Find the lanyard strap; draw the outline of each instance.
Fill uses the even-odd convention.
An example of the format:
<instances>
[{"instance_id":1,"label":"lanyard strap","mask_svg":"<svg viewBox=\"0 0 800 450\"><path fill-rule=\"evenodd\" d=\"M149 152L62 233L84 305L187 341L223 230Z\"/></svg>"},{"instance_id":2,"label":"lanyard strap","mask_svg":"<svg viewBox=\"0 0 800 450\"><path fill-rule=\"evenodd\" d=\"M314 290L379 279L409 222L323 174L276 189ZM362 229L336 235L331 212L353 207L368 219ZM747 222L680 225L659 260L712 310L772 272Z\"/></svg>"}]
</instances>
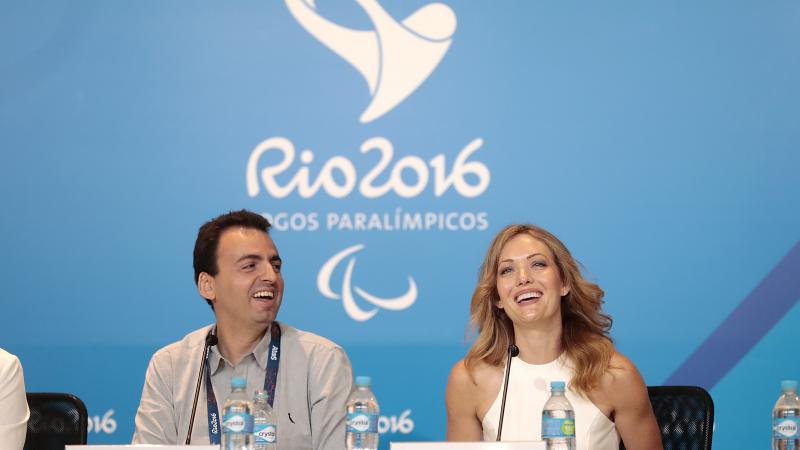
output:
<instances>
[{"instance_id":1,"label":"lanyard strap","mask_svg":"<svg viewBox=\"0 0 800 450\"><path fill-rule=\"evenodd\" d=\"M268 401L271 407L274 402L274 395L277 382L277 377L280 357L281 335L280 327L277 322L272 322L270 329L271 336L268 350L267 367L265 373L264 390L268 391L269 397ZM221 425L216 398L211 380L210 370L207 356L205 362L205 381L207 393L208 421L210 444L220 444L221 440Z\"/></svg>"}]
</instances>

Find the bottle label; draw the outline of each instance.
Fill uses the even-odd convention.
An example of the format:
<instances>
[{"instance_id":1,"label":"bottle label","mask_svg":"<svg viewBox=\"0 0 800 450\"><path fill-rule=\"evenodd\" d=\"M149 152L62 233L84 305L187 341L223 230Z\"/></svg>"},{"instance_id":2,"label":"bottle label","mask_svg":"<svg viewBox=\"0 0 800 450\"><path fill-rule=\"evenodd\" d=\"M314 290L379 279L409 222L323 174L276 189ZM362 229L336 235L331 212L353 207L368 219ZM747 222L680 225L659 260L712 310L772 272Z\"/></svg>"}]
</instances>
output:
<instances>
[{"instance_id":1,"label":"bottle label","mask_svg":"<svg viewBox=\"0 0 800 450\"><path fill-rule=\"evenodd\" d=\"M349 413L347 416L346 432L365 433L377 433L377 426L378 418L377 414L353 413Z\"/></svg>"},{"instance_id":2,"label":"bottle label","mask_svg":"<svg viewBox=\"0 0 800 450\"><path fill-rule=\"evenodd\" d=\"M277 424L268 423L266 424L259 424L255 425L254 433L255 439L256 444L268 444L277 443Z\"/></svg>"},{"instance_id":3,"label":"bottle label","mask_svg":"<svg viewBox=\"0 0 800 450\"><path fill-rule=\"evenodd\" d=\"M786 417L782 418L773 418L773 436L775 439L788 440L800 439L798 432L798 427L800 424L800 417Z\"/></svg>"},{"instance_id":4,"label":"bottle label","mask_svg":"<svg viewBox=\"0 0 800 450\"><path fill-rule=\"evenodd\" d=\"M543 417L542 422L542 439L552 438L575 437L575 421L571 418L563 418Z\"/></svg>"},{"instance_id":5,"label":"bottle label","mask_svg":"<svg viewBox=\"0 0 800 450\"><path fill-rule=\"evenodd\" d=\"M222 427L223 429L223 433L253 433L253 419L252 415L243 413L228 413L224 415Z\"/></svg>"}]
</instances>

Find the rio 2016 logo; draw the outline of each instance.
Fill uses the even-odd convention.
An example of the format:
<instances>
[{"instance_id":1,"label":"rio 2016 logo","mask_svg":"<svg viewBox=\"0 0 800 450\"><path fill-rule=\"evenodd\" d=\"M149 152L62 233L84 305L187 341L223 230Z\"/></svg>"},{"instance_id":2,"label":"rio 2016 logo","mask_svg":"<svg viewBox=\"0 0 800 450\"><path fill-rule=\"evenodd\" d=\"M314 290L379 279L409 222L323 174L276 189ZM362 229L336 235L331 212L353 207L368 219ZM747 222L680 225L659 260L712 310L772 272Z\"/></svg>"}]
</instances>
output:
<instances>
[{"instance_id":1,"label":"rio 2016 logo","mask_svg":"<svg viewBox=\"0 0 800 450\"><path fill-rule=\"evenodd\" d=\"M379 298L352 284L352 275L355 264L355 257L351 257L345 270L340 294L333 291L330 285L330 280L333 272L341 261L347 257L361 250L365 247L362 243L347 248L336 254L323 264L317 278L317 285L320 292L326 297L332 299L342 299L345 311L351 318L357 321L365 321L370 319L378 312L378 308L397 311L409 308L417 299L417 288L414 279L409 276L408 281L409 286L406 294L393 298ZM358 306L353 295L353 290L364 300L376 307L366 311Z\"/></svg>"},{"instance_id":2,"label":"rio 2016 logo","mask_svg":"<svg viewBox=\"0 0 800 450\"><path fill-rule=\"evenodd\" d=\"M391 166L388 180L382 184L377 184L376 179L380 178L392 163L395 148L387 138L377 137L366 140L360 147L360 152L365 154L377 149L381 159L359 180L354 163L344 156L334 156L323 165L319 175L312 181L309 165L314 161L314 153L307 149L299 153L302 165L286 184L281 184L276 178L292 166L296 156L295 145L284 137L273 137L263 141L252 151L247 163L246 176L248 196L255 197L259 192L258 167L260 158L267 153L278 152L283 155L278 163L260 169L261 180L267 192L274 198L285 198L296 190L301 198L312 198L321 189L334 198L348 197L358 185L358 191L364 198L378 198L392 192L403 198L412 198L421 194L428 186L432 170L434 195L439 198L452 188L464 197L473 198L482 194L489 186L491 174L487 166L479 161L468 160L483 144L483 139L477 138L468 143L458 154L448 171L445 154L438 154L426 163L423 159L417 156L404 156ZM412 171L416 181L410 185L403 180L403 171ZM342 181L337 181L335 174L339 174Z\"/></svg>"},{"instance_id":3,"label":"rio 2016 logo","mask_svg":"<svg viewBox=\"0 0 800 450\"><path fill-rule=\"evenodd\" d=\"M310 148L298 147L287 137L273 136L258 143L250 152L245 172L247 195L252 198L262 194L274 199L283 199L294 196L307 200L325 196L334 199L344 199L356 196L368 200L390 198L411 199L429 196L436 199L453 194L469 199L480 197L487 191L491 181L491 173L487 165L477 159L476 154L485 144L481 137L467 139L450 146L453 151L424 157L395 150L395 145L387 137L375 136L363 140L357 150L366 158L379 157L372 165L340 152L320 158ZM329 18L316 6L316 0L284 0L289 13L306 32L351 65L365 79L371 100L358 119L364 125L383 117L411 96L437 69L452 45L458 20L453 10L443 3L429 3L397 20L376 0L355 0L369 19L372 26L365 30L352 29ZM416 210L393 204L389 210L377 211L271 211L264 214L278 229L313 232L320 230L348 232L353 231L410 232L427 231L483 231L490 227L486 211L452 210ZM370 320L381 310L400 311L411 307L418 298L417 283L411 275L407 276L408 286L404 293L395 297L376 296L355 284L355 253L365 248L361 243L339 251L322 264L317 277L317 288L324 297L341 301L347 316L358 322ZM341 262L344 274L340 287L331 287L331 279Z\"/></svg>"},{"instance_id":4,"label":"rio 2016 logo","mask_svg":"<svg viewBox=\"0 0 800 450\"><path fill-rule=\"evenodd\" d=\"M87 433L96 433L113 434L117 428L117 423L113 416L114 414L114 409L109 409L104 413L102 417L98 415L88 417L88 426Z\"/></svg>"},{"instance_id":5,"label":"rio 2016 logo","mask_svg":"<svg viewBox=\"0 0 800 450\"><path fill-rule=\"evenodd\" d=\"M378 432L381 434L392 433L409 434L414 430L415 424L411 416L412 411L409 409L405 409L399 416L395 415L389 416L380 416L378 423Z\"/></svg>"},{"instance_id":6,"label":"rio 2016 logo","mask_svg":"<svg viewBox=\"0 0 800 450\"><path fill-rule=\"evenodd\" d=\"M387 13L376 0L362 0L358 1L372 22L374 29L366 31L350 29L335 23L320 15L315 6L314 0L285 0L288 9L301 26L319 41L354 67L364 78L367 83L372 100L360 117L360 123L368 123L384 115L408 97L431 75L448 51L457 25L456 16L450 7L441 3L432 3L424 6L399 22Z\"/></svg>"}]
</instances>

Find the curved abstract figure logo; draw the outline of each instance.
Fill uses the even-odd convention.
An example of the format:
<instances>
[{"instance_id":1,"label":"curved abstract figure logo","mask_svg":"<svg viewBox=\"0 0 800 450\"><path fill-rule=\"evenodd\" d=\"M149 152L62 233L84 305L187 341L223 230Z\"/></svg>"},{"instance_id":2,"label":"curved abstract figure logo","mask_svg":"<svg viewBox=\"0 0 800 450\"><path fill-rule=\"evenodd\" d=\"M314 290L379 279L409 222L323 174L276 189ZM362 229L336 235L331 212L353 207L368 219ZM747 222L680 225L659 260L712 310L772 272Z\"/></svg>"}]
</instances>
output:
<instances>
[{"instance_id":1,"label":"curved abstract figure logo","mask_svg":"<svg viewBox=\"0 0 800 450\"><path fill-rule=\"evenodd\" d=\"M417 295L416 283L412 277L408 277L409 287L406 293L400 296L392 298L382 298L375 296L352 284L352 275L356 260L354 256L349 259L345 271L342 283L341 295L331 290L330 281L333 272L342 260L364 248L364 244L358 244L347 248L336 254L323 264L317 278L317 286L321 294L328 298L337 300L342 299L345 311L351 318L357 321L367 321L377 313L379 308L395 311L403 310L409 307L416 301ZM365 311L359 307L353 295L354 290L362 299L377 307Z\"/></svg>"},{"instance_id":2,"label":"curved abstract figure logo","mask_svg":"<svg viewBox=\"0 0 800 450\"><path fill-rule=\"evenodd\" d=\"M313 36L353 66L366 80L372 100L360 118L360 123L368 123L380 117L395 107L419 87L436 68L450 47L457 23L455 14L449 6L441 3L432 3L424 6L399 22L390 16L376 0L357 0L358 4L364 9L374 25L374 31L353 30L334 23L319 15L313 0L285 0L288 9L298 22Z\"/></svg>"}]
</instances>

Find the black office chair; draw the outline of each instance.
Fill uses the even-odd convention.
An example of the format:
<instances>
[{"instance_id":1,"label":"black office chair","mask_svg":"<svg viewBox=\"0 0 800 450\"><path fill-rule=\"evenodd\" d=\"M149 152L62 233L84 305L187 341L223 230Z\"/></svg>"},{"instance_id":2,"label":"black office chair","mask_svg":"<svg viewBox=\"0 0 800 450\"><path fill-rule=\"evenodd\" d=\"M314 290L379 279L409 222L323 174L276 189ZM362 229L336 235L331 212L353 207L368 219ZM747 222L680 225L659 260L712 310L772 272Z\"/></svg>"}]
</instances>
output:
<instances>
[{"instance_id":1,"label":"black office chair","mask_svg":"<svg viewBox=\"0 0 800 450\"><path fill-rule=\"evenodd\" d=\"M714 417L714 407L712 398L707 391L700 387L690 386L652 386L647 389L660 432L664 450L711 450ZM620 449L625 450L624 446L621 442Z\"/></svg>"},{"instance_id":2,"label":"black office chair","mask_svg":"<svg viewBox=\"0 0 800 450\"><path fill-rule=\"evenodd\" d=\"M87 443L88 414L85 405L78 397L71 394L57 393L26 393L27 399L30 411L30 417L28 423L24 450L64 450L66 445L82 445Z\"/></svg>"}]
</instances>

